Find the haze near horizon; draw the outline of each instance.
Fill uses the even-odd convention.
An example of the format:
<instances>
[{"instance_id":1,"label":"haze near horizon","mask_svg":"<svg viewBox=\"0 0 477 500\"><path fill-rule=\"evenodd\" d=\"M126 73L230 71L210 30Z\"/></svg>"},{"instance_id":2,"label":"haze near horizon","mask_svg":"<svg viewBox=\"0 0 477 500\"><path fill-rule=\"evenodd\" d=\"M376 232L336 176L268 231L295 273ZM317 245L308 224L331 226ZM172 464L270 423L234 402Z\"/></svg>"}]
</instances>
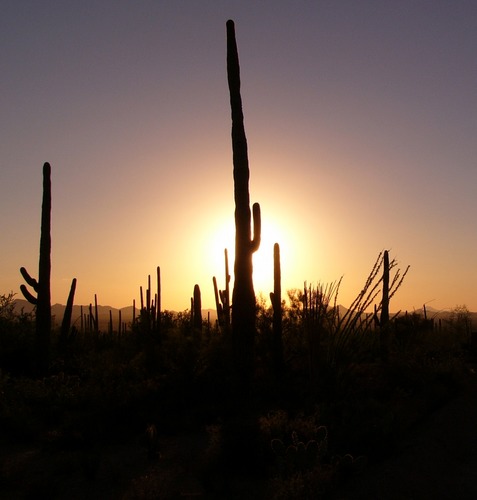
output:
<instances>
[{"instance_id":1,"label":"haze near horizon","mask_svg":"<svg viewBox=\"0 0 477 500\"><path fill-rule=\"evenodd\" d=\"M426 303L439 310L464 304L477 311L475 254L477 250L477 231L473 229L473 217L477 212L476 184L477 82L477 5L470 2L381 1L291 2L134 2L47 2L6 3L0 21L2 48L0 59L3 68L0 146L0 231L2 238L0 293L19 292L21 265L37 276L40 221L42 163L52 164L52 302L65 303L72 277L78 278L75 304L89 304L97 293L100 304L121 308L139 300L139 287L161 266L163 309L188 309L195 282L201 286L203 308L214 308L212 276L224 287L223 249L233 253L234 219L230 110L226 74L225 22L230 18L235 22L241 69L243 107L249 152L251 202L259 202L262 210L262 245L254 257L255 290L267 296L273 288L273 242L281 243L283 290L302 287L304 281L328 283L343 277L339 302L347 307L361 289L378 253L387 248L402 268L412 267L391 305L392 310L414 310ZM233 256L229 264L233 279Z\"/></svg>"}]
</instances>

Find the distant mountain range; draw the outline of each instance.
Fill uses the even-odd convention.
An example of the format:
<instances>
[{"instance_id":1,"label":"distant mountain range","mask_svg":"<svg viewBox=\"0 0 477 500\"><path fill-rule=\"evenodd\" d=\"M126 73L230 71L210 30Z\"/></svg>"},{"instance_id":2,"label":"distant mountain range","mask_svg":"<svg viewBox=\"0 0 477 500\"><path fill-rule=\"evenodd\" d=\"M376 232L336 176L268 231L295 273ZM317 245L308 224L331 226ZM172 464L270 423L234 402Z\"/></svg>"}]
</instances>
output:
<instances>
[{"instance_id":1,"label":"distant mountain range","mask_svg":"<svg viewBox=\"0 0 477 500\"><path fill-rule=\"evenodd\" d=\"M127 324L131 323L133 318L133 307L129 306L119 309L108 306L104 306L98 305L99 329L103 331L107 330L109 324L111 311L113 323L113 329L117 329L119 320L119 311L121 311L121 321ZM426 311L428 319L443 320L447 320L452 312L448 310L440 311L431 307L426 307ZM89 315L89 306L73 305L72 324L79 328L81 321L81 306L83 310L83 315ZM54 321L54 325L61 325L65 309L65 305L55 303L52 307L52 316ZM32 312L34 306L26 300L15 299L15 310L18 312L24 311L26 313ZM202 309L202 315L205 321L209 317L211 323L215 323L217 317L217 313L215 309ZM474 329L477 329L477 312L470 312L471 321ZM423 308L408 312L415 313L424 316ZM340 305L340 315L343 316L347 310L345 307ZM139 308L136 307L136 317L139 313ZM390 317L394 316L391 312Z\"/></svg>"},{"instance_id":2,"label":"distant mountain range","mask_svg":"<svg viewBox=\"0 0 477 500\"><path fill-rule=\"evenodd\" d=\"M133 306L128 306L120 309L107 306L98 305L98 309L99 329L103 331L107 330L109 324L111 311L113 325L113 329L116 330L119 322L119 311L121 311L121 321L127 324L131 323L133 319ZM89 305L74 305L73 307L71 324L79 328L81 321L81 311L85 315L89 315ZM52 311L53 325L60 326L63 319L65 309L65 305L59 304L55 304L51 306ZM15 311L19 313L23 310L23 312L28 313L33 312L34 306L29 302L22 299L15 299ZM212 309L204 309L201 314L205 320L209 317L211 324L215 322L217 318L216 310ZM136 318L139 314L139 308L136 306ZM94 313L94 304L93 306L93 315Z\"/></svg>"}]
</instances>

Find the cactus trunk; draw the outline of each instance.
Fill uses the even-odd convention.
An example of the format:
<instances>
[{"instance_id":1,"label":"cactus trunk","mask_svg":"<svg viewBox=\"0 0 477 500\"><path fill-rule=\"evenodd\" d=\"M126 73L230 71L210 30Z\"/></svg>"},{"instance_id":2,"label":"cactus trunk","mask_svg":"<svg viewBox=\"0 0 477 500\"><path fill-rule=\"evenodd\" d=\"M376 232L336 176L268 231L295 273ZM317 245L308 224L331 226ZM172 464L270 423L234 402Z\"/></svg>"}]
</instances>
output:
<instances>
[{"instance_id":1,"label":"cactus trunk","mask_svg":"<svg viewBox=\"0 0 477 500\"><path fill-rule=\"evenodd\" d=\"M283 375L284 363L283 352L282 329L282 315L281 292L281 276L280 253L280 248L278 243L274 243L274 291L270 295L271 302L273 310L273 321L272 325L273 331L273 343L272 347L275 377L279 378Z\"/></svg>"},{"instance_id":2,"label":"cactus trunk","mask_svg":"<svg viewBox=\"0 0 477 500\"><path fill-rule=\"evenodd\" d=\"M254 236L252 240L251 233L251 218L249 188L249 169L247 143L244 127L241 95L240 90L240 72L234 24L230 19L227 23L227 69L231 108L232 126L233 169L235 208L235 257L234 272L235 278L232 299L232 341L237 367L245 382L250 378L253 368L256 310L256 304L253 283L253 274L252 255L259 248L261 230L260 207L258 203L253 205Z\"/></svg>"},{"instance_id":3,"label":"cactus trunk","mask_svg":"<svg viewBox=\"0 0 477 500\"><path fill-rule=\"evenodd\" d=\"M388 357L389 353L389 290L390 272L389 253L385 249L383 257L383 276L382 281L383 285L380 322L380 333L381 355L383 360L386 361Z\"/></svg>"},{"instance_id":4,"label":"cactus trunk","mask_svg":"<svg viewBox=\"0 0 477 500\"><path fill-rule=\"evenodd\" d=\"M64 314L62 323L61 328L60 338L64 341L67 339L71 323L72 314L76 284L77 281L76 278L73 278Z\"/></svg>"},{"instance_id":5,"label":"cactus trunk","mask_svg":"<svg viewBox=\"0 0 477 500\"><path fill-rule=\"evenodd\" d=\"M159 338L160 338L161 330L161 279L160 268L158 265L156 268L157 285L156 306L156 329L158 337Z\"/></svg>"},{"instance_id":6,"label":"cactus trunk","mask_svg":"<svg viewBox=\"0 0 477 500\"><path fill-rule=\"evenodd\" d=\"M194 287L192 305L193 303L193 328L199 333L202 329L202 314L201 295L200 288L197 283Z\"/></svg>"},{"instance_id":7,"label":"cactus trunk","mask_svg":"<svg viewBox=\"0 0 477 500\"><path fill-rule=\"evenodd\" d=\"M38 300L36 314L36 323L40 370L45 372L49 363L50 334L51 330L51 298L50 287L51 265L51 167L49 163L45 163L43 167L43 195L41 221L40 252L39 260L38 291Z\"/></svg>"},{"instance_id":8,"label":"cactus trunk","mask_svg":"<svg viewBox=\"0 0 477 500\"><path fill-rule=\"evenodd\" d=\"M95 314L94 318L95 332L96 334L99 333L99 321L98 306L98 302L97 295L96 293L94 297L95 305Z\"/></svg>"}]
</instances>

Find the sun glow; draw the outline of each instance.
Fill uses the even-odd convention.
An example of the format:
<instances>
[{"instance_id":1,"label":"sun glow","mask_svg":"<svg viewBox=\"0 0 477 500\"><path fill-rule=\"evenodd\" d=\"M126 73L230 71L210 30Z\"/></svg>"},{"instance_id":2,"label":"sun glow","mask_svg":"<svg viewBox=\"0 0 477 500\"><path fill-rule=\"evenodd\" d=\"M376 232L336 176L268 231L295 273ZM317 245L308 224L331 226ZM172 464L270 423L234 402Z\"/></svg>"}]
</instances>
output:
<instances>
[{"instance_id":1,"label":"sun glow","mask_svg":"<svg viewBox=\"0 0 477 500\"><path fill-rule=\"evenodd\" d=\"M273 291L273 281L274 269L273 254L274 244L278 243L280 247L280 261L282 273L286 274L287 265L290 261L290 244L291 240L284 227L276 224L272 221L268 221L264 228L262 225L262 235L260 247L253 256L253 276L255 293L262 293L267 299L270 292Z\"/></svg>"},{"instance_id":2,"label":"sun glow","mask_svg":"<svg viewBox=\"0 0 477 500\"><path fill-rule=\"evenodd\" d=\"M280 256L282 276L286 275L292 256L292 239L284 226L266 218L264 222L262 214L261 242L259 248L253 255L253 276L254 288L256 295L262 294L268 300L269 294L274 288L273 278L274 270L273 253L274 243L280 243ZM235 228L233 222L229 221L218 224L219 229L215 231L211 239L209 261L213 266L219 289L223 289L225 285L224 254L224 249L227 249L228 255L229 273L231 277L230 288L231 294L233 289L235 250Z\"/></svg>"}]
</instances>

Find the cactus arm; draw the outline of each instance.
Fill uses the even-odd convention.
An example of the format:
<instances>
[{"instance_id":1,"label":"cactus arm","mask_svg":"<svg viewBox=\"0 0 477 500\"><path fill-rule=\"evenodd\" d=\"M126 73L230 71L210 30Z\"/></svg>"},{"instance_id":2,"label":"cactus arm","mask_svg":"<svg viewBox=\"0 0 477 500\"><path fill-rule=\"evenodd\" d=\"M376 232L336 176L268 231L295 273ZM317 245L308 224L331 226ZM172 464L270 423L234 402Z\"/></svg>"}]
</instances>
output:
<instances>
[{"instance_id":1,"label":"cactus arm","mask_svg":"<svg viewBox=\"0 0 477 500\"><path fill-rule=\"evenodd\" d=\"M253 213L253 239L251 242L251 251L256 252L260 246L261 238L261 212L259 203L254 203L252 208L253 210L252 215Z\"/></svg>"},{"instance_id":2,"label":"cactus arm","mask_svg":"<svg viewBox=\"0 0 477 500\"><path fill-rule=\"evenodd\" d=\"M228 302L227 299L227 295L226 290L220 290L219 293L220 299L225 308Z\"/></svg>"},{"instance_id":3,"label":"cactus arm","mask_svg":"<svg viewBox=\"0 0 477 500\"><path fill-rule=\"evenodd\" d=\"M223 315L225 326L225 330L227 334L230 327L230 283L231 277L229 273L228 252L226 248L224 250L224 259L225 269L224 267L225 275L225 283L226 281L225 289L220 294L222 302L223 308Z\"/></svg>"},{"instance_id":4,"label":"cactus arm","mask_svg":"<svg viewBox=\"0 0 477 500\"><path fill-rule=\"evenodd\" d=\"M26 300L32 304L36 305L39 303L38 302L37 298L32 295L28 290L24 284L20 285L20 289L24 296Z\"/></svg>"},{"instance_id":5,"label":"cactus arm","mask_svg":"<svg viewBox=\"0 0 477 500\"><path fill-rule=\"evenodd\" d=\"M27 283L29 285L37 292L38 292L38 284L37 280L31 277L26 269L27 268L21 267L20 272Z\"/></svg>"}]
</instances>

